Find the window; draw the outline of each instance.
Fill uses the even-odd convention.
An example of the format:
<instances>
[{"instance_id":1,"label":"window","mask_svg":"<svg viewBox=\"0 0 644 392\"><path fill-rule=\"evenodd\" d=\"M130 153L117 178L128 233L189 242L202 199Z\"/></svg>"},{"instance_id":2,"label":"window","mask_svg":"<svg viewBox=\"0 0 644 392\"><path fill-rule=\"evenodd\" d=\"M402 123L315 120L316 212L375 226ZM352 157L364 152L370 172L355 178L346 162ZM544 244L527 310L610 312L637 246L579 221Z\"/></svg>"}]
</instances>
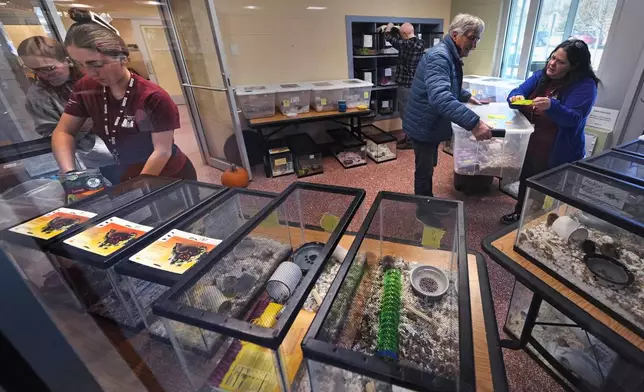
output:
<instances>
[{"instance_id":1,"label":"window","mask_svg":"<svg viewBox=\"0 0 644 392\"><path fill-rule=\"evenodd\" d=\"M571 37L583 40L587 43L591 51L592 62L595 69L599 67L604 47L618 0L512 0L501 70L501 77L523 78L544 67L551 52L561 42ZM524 37L532 37L530 45L523 45Z\"/></svg>"}]
</instances>

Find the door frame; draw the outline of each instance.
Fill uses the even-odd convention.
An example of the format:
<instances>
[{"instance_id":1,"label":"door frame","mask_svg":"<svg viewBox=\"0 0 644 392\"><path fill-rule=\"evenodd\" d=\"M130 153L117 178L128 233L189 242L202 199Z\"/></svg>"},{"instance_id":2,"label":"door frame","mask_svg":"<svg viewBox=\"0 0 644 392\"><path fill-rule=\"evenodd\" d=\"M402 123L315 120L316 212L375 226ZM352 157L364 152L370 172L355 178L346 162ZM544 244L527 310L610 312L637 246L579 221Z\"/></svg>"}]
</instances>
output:
<instances>
[{"instance_id":1,"label":"door frame","mask_svg":"<svg viewBox=\"0 0 644 392\"><path fill-rule=\"evenodd\" d=\"M619 145L635 139L644 133L644 124L635 124L631 122L636 105L644 102L644 50L641 55L635 70L633 78L626 93L624 102L622 106L614 129L620 133L613 138L613 145Z\"/></svg>"},{"instance_id":2,"label":"door frame","mask_svg":"<svg viewBox=\"0 0 644 392\"><path fill-rule=\"evenodd\" d=\"M174 61L180 74L182 87L195 134L204 163L221 170L227 170L230 166L230 162L210 155L204 129L199 118L199 111L195 96L194 89L203 89L222 92L226 94L234 133L238 146L243 167L248 171L250 180L252 180L252 173L245 146L240 119L233 88L230 81L230 73L228 69L223 43L215 6L212 0L206 0L211 31L214 39L215 48L222 75L222 86L206 86L194 85L187 70L187 66L176 26L174 22L174 16L170 4L170 0L163 0L163 6L158 7L161 15L163 24L168 27L167 32Z\"/></svg>"},{"instance_id":3,"label":"door frame","mask_svg":"<svg viewBox=\"0 0 644 392\"><path fill-rule=\"evenodd\" d=\"M141 26L147 25L156 26L163 28L164 26L161 18L156 18L152 19L130 19L132 25L133 33L136 42L143 59L146 68L151 81L159 85L158 79L154 70L150 54L150 50L147 46L145 39L141 30ZM185 104L185 99L182 93L181 95L171 95L171 97L176 104L181 105ZM179 72L177 71L176 64L174 64L175 68L175 72L179 79ZM172 52L169 43L168 50Z\"/></svg>"}]
</instances>

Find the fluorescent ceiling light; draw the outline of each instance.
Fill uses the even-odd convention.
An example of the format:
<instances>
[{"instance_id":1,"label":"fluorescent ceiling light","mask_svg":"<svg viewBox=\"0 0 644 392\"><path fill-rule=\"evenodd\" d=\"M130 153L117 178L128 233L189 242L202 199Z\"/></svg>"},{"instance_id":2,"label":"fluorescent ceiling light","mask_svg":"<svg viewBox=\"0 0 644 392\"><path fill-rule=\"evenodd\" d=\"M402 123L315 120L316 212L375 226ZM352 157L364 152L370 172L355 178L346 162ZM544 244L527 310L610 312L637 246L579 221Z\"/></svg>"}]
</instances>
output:
<instances>
[{"instance_id":1,"label":"fluorescent ceiling light","mask_svg":"<svg viewBox=\"0 0 644 392\"><path fill-rule=\"evenodd\" d=\"M310 10L325 10L328 8L326 7L314 6L310 6L305 9Z\"/></svg>"},{"instance_id":2,"label":"fluorescent ceiling light","mask_svg":"<svg viewBox=\"0 0 644 392\"><path fill-rule=\"evenodd\" d=\"M88 9L90 8L94 8L93 6L85 4L77 3L72 3L67 5L65 5L71 8L75 7L76 8L84 8Z\"/></svg>"},{"instance_id":3,"label":"fluorescent ceiling light","mask_svg":"<svg viewBox=\"0 0 644 392\"><path fill-rule=\"evenodd\" d=\"M252 5L248 5L250 6L244 6L245 9L254 10L259 9L259 7Z\"/></svg>"},{"instance_id":4,"label":"fluorescent ceiling light","mask_svg":"<svg viewBox=\"0 0 644 392\"><path fill-rule=\"evenodd\" d=\"M158 1L135 1L135 3L142 5L160 6L164 4Z\"/></svg>"}]
</instances>

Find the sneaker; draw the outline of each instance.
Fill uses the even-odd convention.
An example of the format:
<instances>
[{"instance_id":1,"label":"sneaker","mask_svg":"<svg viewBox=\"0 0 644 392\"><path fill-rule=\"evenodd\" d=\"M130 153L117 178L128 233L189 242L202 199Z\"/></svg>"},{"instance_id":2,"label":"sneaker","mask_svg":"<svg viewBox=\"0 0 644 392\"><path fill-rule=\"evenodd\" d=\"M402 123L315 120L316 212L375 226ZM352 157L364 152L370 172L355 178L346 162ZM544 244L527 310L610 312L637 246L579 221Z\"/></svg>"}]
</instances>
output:
<instances>
[{"instance_id":1,"label":"sneaker","mask_svg":"<svg viewBox=\"0 0 644 392\"><path fill-rule=\"evenodd\" d=\"M513 224L519 221L520 219L520 214L513 212L502 216L501 220L500 220L502 224L504 224L508 225Z\"/></svg>"}]
</instances>

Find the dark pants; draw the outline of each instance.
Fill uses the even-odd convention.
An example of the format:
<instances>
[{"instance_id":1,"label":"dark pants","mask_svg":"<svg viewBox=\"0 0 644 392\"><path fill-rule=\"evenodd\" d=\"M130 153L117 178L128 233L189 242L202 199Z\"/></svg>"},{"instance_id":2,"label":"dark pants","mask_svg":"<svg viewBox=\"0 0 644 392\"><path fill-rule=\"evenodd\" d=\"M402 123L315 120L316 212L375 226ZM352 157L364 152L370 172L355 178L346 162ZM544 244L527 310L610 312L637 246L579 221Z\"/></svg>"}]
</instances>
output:
<instances>
[{"instance_id":1,"label":"dark pants","mask_svg":"<svg viewBox=\"0 0 644 392\"><path fill-rule=\"evenodd\" d=\"M439 143L431 143L418 141L409 137L409 139L412 143L415 157L414 190L415 194L418 195L433 197L433 178L434 168L438 162L438 149Z\"/></svg>"},{"instance_id":2,"label":"dark pants","mask_svg":"<svg viewBox=\"0 0 644 392\"><path fill-rule=\"evenodd\" d=\"M545 156L536 156L532 155L526 155L519 178L520 182L517 200L515 207L515 213L521 214L526 193L527 185L526 180L531 177L539 174L549 169L548 160L548 154L542 154Z\"/></svg>"}]
</instances>

